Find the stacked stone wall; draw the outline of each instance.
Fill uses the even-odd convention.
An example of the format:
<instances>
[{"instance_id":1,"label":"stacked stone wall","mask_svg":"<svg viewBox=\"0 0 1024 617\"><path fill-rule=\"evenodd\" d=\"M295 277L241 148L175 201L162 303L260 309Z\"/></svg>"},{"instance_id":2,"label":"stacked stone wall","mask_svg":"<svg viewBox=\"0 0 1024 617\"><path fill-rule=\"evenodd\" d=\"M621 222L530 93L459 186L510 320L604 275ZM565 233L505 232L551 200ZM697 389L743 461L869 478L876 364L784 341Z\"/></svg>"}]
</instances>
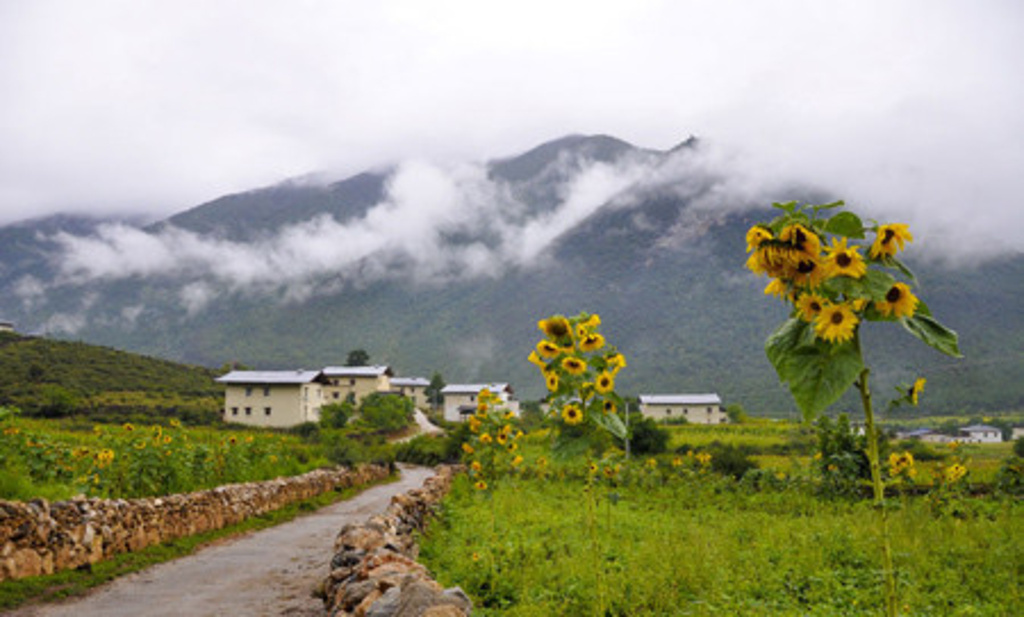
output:
<instances>
[{"instance_id":1,"label":"stacked stone wall","mask_svg":"<svg viewBox=\"0 0 1024 617\"><path fill-rule=\"evenodd\" d=\"M121 500L81 498L51 503L39 498L26 503L0 500L0 581L50 573L67 569L85 567L123 552L136 551L146 547L179 538L218 529L330 491L366 484L387 477L390 471L386 466L368 465L353 469L317 470L298 476L261 482L233 484L197 492L153 498Z\"/></svg>"},{"instance_id":2,"label":"stacked stone wall","mask_svg":"<svg viewBox=\"0 0 1024 617\"><path fill-rule=\"evenodd\" d=\"M422 487L394 497L385 513L372 516L365 523L345 525L336 537L330 575L324 580L321 590L328 613L332 617L465 617L472 613L472 602L460 588L443 589L432 577L427 568L416 562L419 548L415 540L415 533L423 530L436 505L449 492L453 478L461 469L450 466L441 466L435 475L427 479Z\"/></svg>"}]
</instances>

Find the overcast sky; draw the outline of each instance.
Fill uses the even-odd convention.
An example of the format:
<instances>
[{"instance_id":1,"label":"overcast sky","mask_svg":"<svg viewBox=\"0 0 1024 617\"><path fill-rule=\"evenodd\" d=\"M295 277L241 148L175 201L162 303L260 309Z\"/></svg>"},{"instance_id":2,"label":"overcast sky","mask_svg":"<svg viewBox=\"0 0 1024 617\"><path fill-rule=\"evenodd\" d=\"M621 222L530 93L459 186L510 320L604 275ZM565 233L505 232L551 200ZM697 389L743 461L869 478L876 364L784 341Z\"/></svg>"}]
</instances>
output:
<instances>
[{"instance_id":1,"label":"overcast sky","mask_svg":"<svg viewBox=\"0 0 1024 617\"><path fill-rule=\"evenodd\" d=\"M229 0L0 0L0 224L59 211L162 217L223 195L319 170L341 177L383 164L419 159L440 163L507 156L568 133L608 133L644 147L665 149L694 133L713 145L718 159L754 184L791 177L826 186L872 212L890 211L909 220L928 219L938 234L969 230L973 241L1020 245L1024 239L1024 66L1024 3L1013 1L729 1L385 0L381 2Z\"/></svg>"}]
</instances>

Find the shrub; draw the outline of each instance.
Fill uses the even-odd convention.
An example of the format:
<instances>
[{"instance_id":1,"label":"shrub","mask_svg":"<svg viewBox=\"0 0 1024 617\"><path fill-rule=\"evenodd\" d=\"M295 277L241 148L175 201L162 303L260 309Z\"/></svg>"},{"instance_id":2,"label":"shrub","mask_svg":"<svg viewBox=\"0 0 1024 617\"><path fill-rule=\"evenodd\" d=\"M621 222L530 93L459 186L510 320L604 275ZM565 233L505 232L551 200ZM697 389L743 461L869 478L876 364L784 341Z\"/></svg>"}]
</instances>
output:
<instances>
[{"instance_id":1,"label":"shrub","mask_svg":"<svg viewBox=\"0 0 1024 617\"><path fill-rule=\"evenodd\" d=\"M751 449L745 447L715 442L709 446L707 450L711 455L711 467L713 471L722 475L730 476L737 480L741 479L747 472L758 468L757 464L750 458Z\"/></svg>"},{"instance_id":2,"label":"shrub","mask_svg":"<svg viewBox=\"0 0 1024 617\"><path fill-rule=\"evenodd\" d=\"M382 393L373 393L365 398L360 407L360 413L363 421L375 429L387 431L397 431L409 425L413 421L414 407L413 402L409 398Z\"/></svg>"},{"instance_id":3,"label":"shrub","mask_svg":"<svg viewBox=\"0 0 1024 617\"><path fill-rule=\"evenodd\" d=\"M337 429L344 428L349 419L354 415L355 410L353 405L347 401L340 403L333 403L325 405L321 408L320 417L320 423L322 427Z\"/></svg>"},{"instance_id":4,"label":"shrub","mask_svg":"<svg viewBox=\"0 0 1024 617\"><path fill-rule=\"evenodd\" d=\"M396 445L394 456L395 460L407 463L428 466L434 466L446 462L454 462L458 460L457 450L454 459L449 458L448 438L426 435L421 435L413 439Z\"/></svg>"},{"instance_id":5,"label":"shrub","mask_svg":"<svg viewBox=\"0 0 1024 617\"><path fill-rule=\"evenodd\" d=\"M1014 454L1018 457L1024 458L1024 437L1019 437L1021 438L1016 439L1013 446L1013 450Z\"/></svg>"},{"instance_id":6,"label":"shrub","mask_svg":"<svg viewBox=\"0 0 1024 617\"><path fill-rule=\"evenodd\" d=\"M818 465L822 480L821 488L825 494L834 496L843 495L852 496L858 494L860 481L870 479L870 465L865 451L866 437L855 433L846 414L841 414L834 422L826 416L822 416L817 422L819 447L818 452ZM880 450L885 441L879 442Z\"/></svg>"},{"instance_id":7,"label":"shrub","mask_svg":"<svg viewBox=\"0 0 1024 617\"><path fill-rule=\"evenodd\" d=\"M644 418L630 425L631 432L630 443L632 452L639 455L644 454L654 455L666 452L669 437L669 433L658 426L652 418Z\"/></svg>"}]
</instances>

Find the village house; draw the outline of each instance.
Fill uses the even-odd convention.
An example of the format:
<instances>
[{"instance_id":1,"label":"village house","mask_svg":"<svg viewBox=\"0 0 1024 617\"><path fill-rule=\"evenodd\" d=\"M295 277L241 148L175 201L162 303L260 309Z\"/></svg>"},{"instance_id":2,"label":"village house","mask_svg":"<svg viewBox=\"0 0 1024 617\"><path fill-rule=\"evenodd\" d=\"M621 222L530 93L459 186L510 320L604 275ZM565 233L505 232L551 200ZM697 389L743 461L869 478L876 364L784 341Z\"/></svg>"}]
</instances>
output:
<instances>
[{"instance_id":1,"label":"village house","mask_svg":"<svg viewBox=\"0 0 1024 617\"><path fill-rule=\"evenodd\" d=\"M319 422L320 410L324 402L324 387L327 381L321 371L233 371L215 380L226 386L224 414L224 421L264 427L288 427L308 422Z\"/></svg>"},{"instance_id":2,"label":"village house","mask_svg":"<svg viewBox=\"0 0 1024 617\"><path fill-rule=\"evenodd\" d=\"M393 372L389 366L341 366L324 368L322 372L327 380L325 388L326 403L339 403L347 400L357 405L368 395L377 392L387 392L392 389L391 380Z\"/></svg>"},{"instance_id":3,"label":"village house","mask_svg":"<svg viewBox=\"0 0 1024 617\"><path fill-rule=\"evenodd\" d=\"M1013 427L1012 430L1011 439L1014 441L1021 438L1024 438L1024 427Z\"/></svg>"},{"instance_id":4,"label":"village house","mask_svg":"<svg viewBox=\"0 0 1024 617\"><path fill-rule=\"evenodd\" d=\"M640 396L640 410L643 416L659 421L681 418L685 419L688 423L699 424L722 424L728 422L728 418L717 394L674 394L662 395L649 394Z\"/></svg>"},{"instance_id":5,"label":"village house","mask_svg":"<svg viewBox=\"0 0 1024 617\"><path fill-rule=\"evenodd\" d=\"M985 425L972 425L959 429L958 440L967 443L998 443L1002 442L1002 433L1000 428Z\"/></svg>"},{"instance_id":6,"label":"village house","mask_svg":"<svg viewBox=\"0 0 1024 617\"><path fill-rule=\"evenodd\" d=\"M506 383L494 383L490 384L451 384L444 387L440 392L444 397L444 420L452 422L463 422L477 410L477 401L480 392L485 389L498 396L501 402L500 406L511 411L518 417L520 410L519 401L515 400L512 388Z\"/></svg>"},{"instance_id":7,"label":"village house","mask_svg":"<svg viewBox=\"0 0 1024 617\"><path fill-rule=\"evenodd\" d=\"M420 377L410 377L406 378L398 377L394 377L390 379L391 389L401 395L412 399L415 407L421 409L428 409L430 405L426 395L426 390L430 383L427 379Z\"/></svg>"},{"instance_id":8,"label":"village house","mask_svg":"<svg viewBox=\"0 0 1024 617\"><path fill-rule=\"evenodd\" d=\"M13 323L8 321L0 321L0 333L15 333L15 328Z\"/></svg>"}]
</instances>

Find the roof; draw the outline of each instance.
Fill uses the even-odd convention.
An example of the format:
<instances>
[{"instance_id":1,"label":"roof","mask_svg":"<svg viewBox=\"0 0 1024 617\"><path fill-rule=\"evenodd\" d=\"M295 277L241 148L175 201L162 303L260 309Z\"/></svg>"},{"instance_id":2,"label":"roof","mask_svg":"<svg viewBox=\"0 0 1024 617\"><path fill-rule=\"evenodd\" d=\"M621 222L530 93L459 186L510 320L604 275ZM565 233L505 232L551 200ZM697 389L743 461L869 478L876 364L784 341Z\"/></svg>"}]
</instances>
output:
<instances>
[{"instance_id":1,"label":"roof","mask_svg":"<svg viewBox=\"0 0 1024 617\"><path fill-rule=\"evenodd\" d=\"M419 387L426 387L430 385L430 381L424 378L418 377L413 377L403 378L395 377L390 380L392 386Z\"/></svg>"},{"instance_id":2,"label":"roof","mask_svg":"<svg viewBox=\"0 0 1024 617\"><path fill-rule=\"evenodd\" d=\"M369 366L344 366L324 367L323 372L326 376L333 377L378 377L382 375L392 376L393 372L389 366L381 365L373 365Z\"/></svg>"},{"instance_id":3,"label":"roof","mask_svg":"<svg viewBox=\"0 0 1024 617\"><path fill-rule=\"evenodd\" d=\"M322 373L318 371L294 370L296 371L233 371L216 379L218 383L233 384L303 384L315 381L322 377Z\"/></svg>"},{"instance_id":4,"label":"roof","mask_svg":"<svg viewBox=\"0 0 1024 617\"><path fill-rule=\"evenodd\" d=\"M928 435L936 432L932 429L926 428L921 428L913 430L904 432L897 433L905 437L918 437Z\"/></svg>"},{"instance_id":5,"label":"roof","mask_svg":"<svg viewBox=\"0 0 1024 617\"><path fill-rule=\"evenodd\" d=\"M656 394L640 395L639 399L642 404L669 405L721 405L721 400L718 395L713 394L665 394L667 395Z\"/></svg>"},{"instance_id":6,"label":"roof","mask_svg":"<svg viewBox=\"0 0 1024 617\"><path fill-rule=\"evenodd\" d=\"M508 383L491 383L489 384L450 384L446 386L441 390L441 394L477 394L485 388L493 392L512 392L511 388Z\"/></svg>"},{"instance_id":7,"label":"roof","mask_svg":"<svg viewBox=\"0 0 1024 617\"><path fill-rule=\"evenodd\" d=\"M998 432L1002 429L987 425L971 425L966 427L961 428L960 431L967 432Z\"/></svg>"}]
</instances>

